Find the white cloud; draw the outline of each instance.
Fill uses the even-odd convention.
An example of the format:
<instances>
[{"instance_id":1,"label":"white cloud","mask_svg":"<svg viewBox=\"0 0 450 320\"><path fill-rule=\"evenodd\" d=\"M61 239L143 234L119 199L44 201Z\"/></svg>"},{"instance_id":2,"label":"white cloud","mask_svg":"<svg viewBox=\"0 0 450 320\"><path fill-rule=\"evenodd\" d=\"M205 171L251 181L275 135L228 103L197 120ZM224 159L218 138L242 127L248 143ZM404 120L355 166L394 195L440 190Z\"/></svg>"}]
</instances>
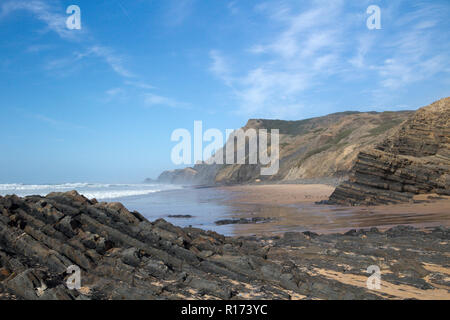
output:
<instances>
[{"instance_id":1,"label":"white cloud","mask_svg":"<svg viewBox=\"0 0 450 320\"><path fill-rule=\"evenodd\" d=\"M372 48L374 44L375 40L375 35L376 34L373 33L369 34L365 34L364 36L360 36L357 40L358 41L358 45L357 52L355 56L349 60L349 62L352 66L356 68L360 68L367 67L366 58L366 57Z\"/></svg>"},{"instance_id":2,"label":"white cloud","mask_svg":"<svg viewBox=\"0 0 450 320\"><path fill-rule=\"evenodd\" d=\"M1 4L0 19L5 17L15 11L24 10L32 13L36 18L45 23L48 29L57 33L61 38L73 40L79 39L79 36L84 32L78 30L75 32L66 28L66 21L68 16L67 16L58 12L66 12L57 8L43 1L37 0L29 0L25 1L21 0L15 0L13 1L6 1Z\"/></svg>"},{"instance_id":3,"label":"white cloud","mask_svg":"<svg viewBox=\"0 0 450 320\"><path fill-rule=\"evenodd\" d=\"M420 3L415 6L413 11L403 15L399 12L397 17L391 21L395 31L388 35L384 41L378 41L377 49L384 53L386 57L381 63L369 65L369 68L378 72L380 87L387 90L396 90L406 87L411 84L429 79L446 70L450 65L448 33L446 43L440 43L438 34L441 34L439 24L448 19L449 8L438 4L428 3ZM375 92L379 93L379 88Z\"/></svg>"},{"instance_id":4,"label":"white cloud","mask_svg":"<svg viewBox=\"0 0 450 320\"><path fill-rule=\"evenodd\" d=\"M337 54L341 45L338 35L339 28L331 21L340 10L339 4L311 8L297 15L291 13L290 9L284 5L275 5L266 3L257 7L257 10L268 14L270 20L283 26L281 32L273 38L252 45L247 52L264 58L259 66L246 70L244 74L237 76L232 76L231 67L225 63L226 58L215 49L210 52L211 62L210 71L223 80L225 84L233 88L233 93L238 101L239 106L238 113L246 115L259 115L272 117L297 116L301 114L303 106L299 99L300 95L319 81L320 76L337 72L335 65L338 59Z\"/></svg>"},{"instance_id":5,"label":"white cloud","mask_svg":"<svg viewBox=\"0 0 450 320\"><path fill-rule=\"evenodd\" d=\"M342 1L310 1L311 5L269 1L257 6L256 11L266 17L269 30L276 30L268 33L262 32L256 43L251 44L241 54L251 55L245 58L252 62L236 66L226 63L235 52L225 55L223 51L214 50L210 52L211 63L209 69L229 87L238 104L238 113L250 116L280 117L287 116L301 116L303 108L312 92L325 90L329 86L336 88L340 85L350 87L363 81L369 82L369 90L375 99L382 90L389 91L394 95L397 89L435 76L441 72L448 72L450 61L450 43L447 32L447 42L438 40L436 31L446 19L449 8L427 3L414 5L405 13L404 8L393 3L382 8L382 30L369 31L366 26L366 7L360 3L360 11ZM264 38L264 34L270 34L269 38ZM294 5L302 7L293 9Z\"/></svg>"},{"instance_id":6,"label":"white cloud","mask_svg":"<svg viewBox=\"0 0 450 320\"><path fill-rule=\"evenodd\" d=\"M105 62L116 74L123 78L125 85L140 90L137 96L142 97L145 104L150 106L161 105L176 108L188 108L189 105L169 98L148 93L146 92L156 88L148 84L143 81L126 67L126 59L111 48L98 44L90 37L86 31L85 23L83 26L82 32L66 29L66 21L68 16L58 12L65 13L65 9L57 7L53 1L51 5L41 0L32 0L30 1L18 0L13 1L7 1L0 4L0 19L4 18L16 11L23 10L30 12L39 20L45 23L48 29L58 34L62 39L71 41L75 40L82 43L79 50L68 56L60 58L54 58L45 65L46 69L51 71L60 76L66 76L81 67L81 60L88 58L98 58ZM171 2L171 7L170 12L172 23L177 24L181 23L187 16L192 8L195 0L178 0ZM128 92L129 88L123 87L111 88L105 92L107 97L104 101L109 102L113 98L127 99L133 95ZM27 52L37 52L51 48L48 46L30 46ZM40 120L56 125L58 123L49 118L42 116L35 116ZM129 16L120 1L118 4L125 15Z\"/></svg>"},{"instance_id":7,"label":"white cloud","mask_svg":"<svg viewBox=\"0 0 450 320\"><path fill-rule=\"evenodd\" d=\"M187 109L191 106L190 105L186 103L180 102L171 98L166 97L150 93L148 93L144 95L145 99L145 104L149 106L164 106L174 108L178 108Z\"/></svg>"},{"instance_id":8,"label":"white cloud","mask_svg":"<svg viewBox=\"0 0 450 320\"><path fill-rule=\"evenodd\" d=\"M45 69L52 72L54 76L67 77L83 67L89 66L92 61L100 60L112 69L123 81L123 86L112 88L103 92L100 101L107 103L120 101L121 103L133 101L137 101L146 106L159 106L188 109L190 105L165 96L148 93L156 88L145 82L137 75L126 67L126 58L115 50L99 43L89 34L85 22L82 30L69 30L66 26L67 15L65 15L65 8L58 6L58 1L49 2L38 0L24 1L20 0L0 2L0 20L5 18L17 11L28 11L37 19L46 25L45 32L50 31L55 32L62 40L77 41L77 51L69 55L55 58L45 64ZM171 2L170 17L170 24L174 26L182 23L189 14L194 4L194 0L175 0ZM55 127L69 127L79 129L79 127L38 114L34 118ZM51 49L53 47L30 45L26 51L30 53ZM125 15L130 17L120 2L118 4Z\"/></svg>"},{"instance_id":9,"label":"white cloud","mask_svg":"<svg viewBox=\"0 0 450 320\"><path fill-rule=\"evenodd\" d=\"M124 59L116 55L113 50L107 47L97 45L90 48L84 55L94 55L98 57L103 58L108 65L118 74L126 78L130 78L136 76L124 67Z\"/></svg>"},{"instance_id":10,"label":"white cloud","mask_svg":"<svg viewBox=\"0 0 450 320\"><path fill-rule=\"evenodd\" d=\"M42 122L50 125L53 127L60 129L86 130L86 127L76 124L70 123L65 121L57 120L53 118L40 114L27 114L30 116Z\"/></svg>"},{"instance_id":11,"label":"white cloud","mask_svg":"<svg viewBox=\"0 0 450 320\"><path fill-rule=\"evenodd\" d=\"M109 97L113 97L123 94L125 92L123 88L114 88L107 90L106 93Z\"/></svg>"},{"instance_id":12,"label":"white cloud","mask_svg":"<svg viewBox=\"0 0 450 320\"><path fill-rule=\"evenodd\" d=\"M21 10L30 12L39 20L45 23L48 29L58 34L63 39L80 41L86 38L86 26L81 30L69 30L66 26L66 21L68 16L60 13L65 11L64 9L40 0L23 1L23 0L6 1L1 4L0 19L5 17L16 11ZM125 68L124 63L124 58L119 56L110 48L96 44L90 44L84 52L75 54L70 58L55 59L46 65L47 69L61 68L80 60L85 57L94 56L101 58L119 75L128 78L134 77L133 73ZM37 46L27 49L34 51L43 49L42 45L39 49Z\"/></svg>"},{"instance_id":13,"label":"white cloud","mask_svg":"<svg viewBox=\"0 0 450 320\"><path fill-rule=\"evenodd\" d=\"M173 27L181 25L186 19L186 18L190 16L194 7L196 0L166 0L166 2L169 6L166 15L165 21L167 25Z\"/></svg>"},{"instance_id":14,"label":"white cloud","mask_svg":"<svg viewBox=\"0 0 450 320\"><path fill-rule=\"evenodd\" d=\"M67 69L71 67L74 68L82 60L89 57L93 58L99 58L105 62L112 70L120 76L126 78L133 78L136 76L124 66L124 58L118 55L110 48L97 45L95 45L90 47L83 51L73 53L73 54L68 57L58 59L54 59L47 63L45 67L46 69L51 70L64 69L69 73Z\"/></svg>"},{"instance_id":15,"label":"white cloud","mask_svg":"<svg viewBox=\"0 0 450 320\"><path fill-rule=\"evenodd\" d=\"M240 11L237 5L237 1L236 0L234 1L230 1L227 3L227 7L231 14L235 15L239 13Z\"/></svg>"},{"instance_id":16,"label":"white cloud","mask_svg":"<svg viewBox=\"0 0 450 320\"><path fill-rule=\"evenodd\" d=\"M129 86L132 86L137 88L144 89L148 90L155 89L155 87L151 85L144 82L138 81L134 81L126 80L124 83Z\"/></svg>"},{"instance_id":17,"label":"white cloud","mask_svg":"<svg viewBox=\"0 0 450 320\"><path fill-rule=\"evenodd\" d=\"M211 50L210 53L210 58L212 59L212 63L210 69L211 72L224 81L226 85L230 86L232 82L230 68L228 64L223 56L219 51L215 50Z\"/></svg>"}]
</instances>

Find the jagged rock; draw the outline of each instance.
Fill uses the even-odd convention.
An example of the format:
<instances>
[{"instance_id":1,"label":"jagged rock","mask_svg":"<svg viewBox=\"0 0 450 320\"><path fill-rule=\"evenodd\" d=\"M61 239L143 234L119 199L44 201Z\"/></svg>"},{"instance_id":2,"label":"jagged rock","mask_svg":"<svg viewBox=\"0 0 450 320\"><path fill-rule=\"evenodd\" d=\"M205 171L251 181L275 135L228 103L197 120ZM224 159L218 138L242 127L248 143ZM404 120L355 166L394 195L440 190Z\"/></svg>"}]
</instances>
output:
<instances>
[{"instance_id":1,"label":"jagged rock","mask_svg":"<svg viewBox=\"0 0 450 320\"><path fill-rule=\"evenodd\" d=\"M410 118L391 136L374 148L370 148L359 153L353 169L351 179L337 187L327 203L334 204L368 205L385 204L413 201L414 195L426 194L450 195L450 98L445 98L419 110Z\"/></svg>"},{"instance_id":2,"label":"jagged rock","mask_svg":"<svg viewBox=\"0 0 450 320\"><path fill-rule=\"evenodd\" d=\"M287 233L283 236L232 238L208 231L192 228L179 228L161 219L152 223L136 212L130 212L120 204L110 204L89 200L75 192L50 194L46 197L33 197L19 198L15 196L0 197L0 299L75 299L79 300L94 299L293 299L307 298L333 299L370 299L391 298L393 293L375 292L367 289L363 280L360 285L345 280L346 275L361 277L361 271L374 264L382 265L392 286L399 286L397 298L424 298L438 294L445 297L449 283L440 271L447 272L449 230L443 227L424 232L412 228L398 227L383 233L376 230L352 231L344 235L320 235L312 233ZM70 275L67 268L76 264L81 270L81 288L70 290L66 283Z\"/></svg>"}]
</instances>

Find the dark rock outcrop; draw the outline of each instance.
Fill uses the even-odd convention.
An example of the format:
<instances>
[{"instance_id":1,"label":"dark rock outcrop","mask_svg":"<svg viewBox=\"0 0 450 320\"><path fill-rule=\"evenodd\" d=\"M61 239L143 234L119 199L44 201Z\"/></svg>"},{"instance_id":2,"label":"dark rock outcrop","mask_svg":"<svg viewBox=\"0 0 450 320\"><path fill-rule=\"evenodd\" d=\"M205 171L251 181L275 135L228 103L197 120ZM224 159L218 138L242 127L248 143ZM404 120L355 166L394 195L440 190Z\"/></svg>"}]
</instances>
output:
<instances>
[{"instance_id":1,"label":"dark rock outcrop","mask_svg":"<svg viewBox=\"0 0 450 320\"><path fill-rule=\"evenodd\" d=\"M437 228L427 233L409 228L394 228L383 234L377 230L353 231L343 235L319 235L312 233L286 233L283 237L241 238L225 237L213 232L190 228L179 228L163 220L150 222L137 212L130 212L119 203L97 203L74 192L50 194L46 197L34 196L23 198L14 196L0 197L0 299L251 299L359 299L448 297L449 284L445 276L450 232L444 228ZM389 290L373 291L366 288L367 266L381 265L383 278ZM69 276L67 267L77 265L81 270L81 287L70 291L66 284Z\"/></svg>"},{"instance_id":2,"label":"dark rock outcrop","mask_svg":"<svg viewBox=\"0 0 450 320\"><path fill-rule=\"evenodd\" d=\"M219 165L213 164L209 165L205 164L198 164L193 167L189 167L182 169L180 169L165 171L158 176L157 182L162 183L176 184L189 185L214 185L215 177L217 173L223 165Z\"/></svg>"},{"instance_id":3,"label":"dark rock outcrop","mask_svg":"<svg viewBox=\"0 0 450 320\"><path fill-rule=\"evenodd\" d=\"M450 98L445 98L419 110L409 119L390 137L376 147L363 151L359 153L350 180L340 185L331 196L328 203L333 204L370 205L394 203L412 201L415 195L424 194L450 195Z\"/></svg>"},{"instance_id":4,"label":"dark rock outcrop","mask_svg":"<svg viewBox=\"0 0 450 320\"><path fill-rule=\"evenodd\" d=\"M231 219L227 219L219 220L214 223L217 225L222 225L241 224L250 224L267 223L271 222L275 220L274 218L266 217L253 217L251 218L247 218Z\"/></svg>"},{"instance_id":5,"label":"dark rock outcrop","mask_svg":"<svg viewBox=\"0 0 450 320\"><path fill-rule=\"evenodd\" d=\"M177 219L189 219L194 217L191 215L170 215L167 217Z\"/></svg>"}]
</instances>

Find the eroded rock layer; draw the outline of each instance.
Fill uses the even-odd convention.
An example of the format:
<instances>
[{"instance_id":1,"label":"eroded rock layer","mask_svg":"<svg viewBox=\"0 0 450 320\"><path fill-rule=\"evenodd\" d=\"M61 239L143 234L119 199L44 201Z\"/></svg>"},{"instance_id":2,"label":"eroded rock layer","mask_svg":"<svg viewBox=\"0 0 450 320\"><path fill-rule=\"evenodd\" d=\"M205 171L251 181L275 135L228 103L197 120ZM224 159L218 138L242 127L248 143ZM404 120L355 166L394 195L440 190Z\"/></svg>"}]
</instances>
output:
<instances>
[{"instance_id":1,"label":"eroded rock layer","mask_svg":"<svg viewBox=\"0 0 450 320\"><path fill-rule=\"evenodd\" d=\"M345 234L319 235L312 233L287 233L282 236L266 237L233 238L197 229L176 227L163 220L150 222L137 212L130 212L119 203L100 203L84 198L75 192L50 194L46 197L34 196L23 198L14 196L0 197L0 299L307 299L349 299L412 298L427 299L436 298L449 299L449 281L448 254L450 234L449 229L437 228L425 232L398 226L383 233L375 229L363 231L352 230ZM367 268L373 264L380 267L383 285L380 290L369 290L366 283L368 277ZM69 276L67 268L73 264L81 268L81 288L69 290L66 283Z\"/></svg>"},{"instance_id":2,"label":"eroded rock layer","mask_svg":"<svg viewBox=\"0 0 450 320\"><path fill-rule=\"evenodd\" d=\"M376 147L361 151L353 168L350 180L339 186L331 196L328 203L335 204L350 204L354 205L363 204L371 205L411 201L415 195L434 193L440 195L450 195L450 98L445 98L419 110L409 119L390 137Z\"/></svg>"}]
</instances>

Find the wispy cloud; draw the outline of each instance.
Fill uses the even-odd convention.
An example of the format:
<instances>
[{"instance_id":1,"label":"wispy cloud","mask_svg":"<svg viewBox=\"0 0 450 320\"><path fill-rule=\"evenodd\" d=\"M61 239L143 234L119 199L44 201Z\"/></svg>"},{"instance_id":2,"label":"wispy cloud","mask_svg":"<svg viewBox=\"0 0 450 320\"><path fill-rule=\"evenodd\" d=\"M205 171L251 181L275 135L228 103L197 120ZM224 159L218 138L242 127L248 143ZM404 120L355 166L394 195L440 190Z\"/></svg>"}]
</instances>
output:
<instances>
[{"instance_id":1,"label":"wispy cloud","mask_svg":"<svg viewBox=\"0 0 450 320\"><path fill-rule=\"evenodd\" d=\"M230 67L228 63L220 52L216 50L211 50L210 53L210 57L212 61L212 63L210 67L210 71L214 74L220 79L224 81L226 85L231 86L232 82L231 75L231 71Z\"/></svg>"},{"instance_id":2,"label":"wispy cloud","mask_svg":"<svg viewBox=\"0 0 450 320\"><path fill-rule=\"evenodd\" d=\"M143 89L147 90L156 89L155 87L151 85L141 81L134 81L126 80L124 83L129 86L133 86L134 87Z\"/></svg>"},{"instance_id":3,"label":"wispy cloud","mask_svg":"<svg viewBox=\"0 0 450 320\"><path fill-rule=\"evenodd\" d=\"M120 0L116 0L116 2L119 7L124 14L127 18L128 20L132 21L128 12L125 8L123 4L122 4Z\"/></svg>"},{"instance_id":4,"label":"wispy cloud","mask_svg":"<svg viewBox=\"0 0 450 320\"><path fill-rule=\"evenodd\" d=\"M210 55L212 62L210 70L223 80L225 84L234 88L234 94L239 103L238 113L252 115L263 115L273 117L293 116L301 113L303 105L299 98L300 94L318 82L324 73L329 74L336 72L337 53L341 45L337 34L340 28L331 22L340 11L340 4L336 3L325 6L314 7L299 14L293 14L289 8L282 4L264 3L255 9L267 15L270 22L280 24L283 30L275 37L250 46L248 53L264 58L262 63L255 68L246 71L246 74L232 77L230 67L224 64L226 58L216 50L211 51Z\"/></svg>"},{"instance_id":5,"label":"wispy cloud","mask_svg":"<svg viewBox=\"0 0 450 320\"><path fill-rule=\"evenodd\" d=\"M431 77L444 70L450 66L450 56L448 50L438 50L435 28L440 19L447 19L448 15L442 14L446 12L450 13L448 8L436 5L428 4L427 5L419 4L415 10L402 19L395 21L398 32L391 36L391 41L382 47L389 52L388 58L384 60L382 64L378 66L374 64L371 68L378 71L382 87L394 90ZM450 47L447 42L447 49L450 49Z\"/></svg>"},{"instance_id":6,"label":"wispy cloud","mask_svg":"<svg viewBox=\"0 0 450 320\"><path fill-rule=\"evenodd\" d=\"M190 105L186 103L180 102L171 98L158 95L150 93L148 93L144 95L145 99L145 104L152 107L155 106L161 106L174 108L189 109Z\"/></svg>"},{"instance_id":7,"label":"wispy cloud","mask_svg":"<svg viewBox=\"0 0 450 320\"><path fill-rule=\"evenodd\" d=\"M73 40L79 39L80 35L85 32L82 30L75 31L66 29L66 21L68 17L58 12L64 12L60 8L43 1L37 0L16 0L10 1L3 2L0 6L0 19L5 17L16 11L22 10L30 12L38 19L46 24L48 30L51 31L56 32L61 38Z\"/></svg>"},{"instance_id":8,"label":"wispy cloud","mask_svg":"<svg viewBox=\"0 0 450 320\"><path fill-rule=\"evenodd\" d=\"M165 21L168 26L175 27L181 25L191 14L193 10L196 0L166 0L165 2L168 6L168 11L167 9Z\"/></svg>"},{"instance_id":9,"label":"wispy cloud","mask_svg":"<svg viewBox=\"0 0 450 320\"><path fill-rule=\"evenodd\" d=\"M230 1L227 3L227 7L230 12L235 15L236 14L238 14L240 10L239 9L237 5L237 0L233 0L235 1Z\"/></svg>"},{"instance_id":10,"label":"wispy cloud","mask_svg":"<svg viewBox=\"0 0 450 320\"><path fill-rule=\"evenodd\" d=\"M115 50L111 48L100 44L92 38L86 30L86 24L83 24L82 32L66 29L66 22L67 16L59 12L65 12L63 7L58 5L59 2L55 1L50 3L40 0L33 0L29 1L19 0L10 0L0 4L0 19L4 18L16 11L23 10L32 13L36 18L44 23L49 31L56 32L62 39L71 41L75 40L80 43L77 51L67 56L59 58L54 58L46 63L45 69L50 70L56 75L67 76L71 74L82 67L81 61L89 58L91 59L96 58L100 59L105 63L118 75L123 78L123 82L126 86L141 90L141 96L145 96L144 103L147 105L164 105L170 107L185 108L189 105L172 99L147 92L157 88L141 80L140 77L126 67L126 57L120 54ZM182 23L185 18L189 15L195 0L178 0L176 1L171 1L170 10L171 23L175 25ZM121 96L123 100L128 96L126 87L109 89L106 93L107 99L104 101L110 101L112 97L116 97ZM38 52L52 48L50 46L31 46L26 50L29 52ZM130 17L120 1L117 3L125 15ZM41 120L47 119L42 116Z\"/></svg>"},{"instance_id":11,"label":"wispy cloud","mask_svg":"<svg viewBox=\"0 0 450 320\"><path fill-rule=\"evenodd\" d=\"M77 51L66 57L53 59L45 64L45 68L52 71L57 70L65 69L67 71L68 67L74 68L78 63L84 59L89 58L98 58L105 63L117 74L122 77L127 78L133 78L136 76L124 66L124 58L116 54L113 49L106 47L98 45L94 45L87 48L83 51ZM70 74L70 71L65 73Z\"/></svg>"},{"instance_id":12,"label":"wispy cloud","mask_svg":"<svg viewBox=\"0 0 450 320\"><path fill-rule=\"evenodd\" d=\"M61 12L65 12L64 8L57 5L57 2L50 3L39 0L23 1L24 0L5 1L0 6L0 20L18 10L28 11L33 14L36 18L44 23L49 31L56 32L62 39L66 40L82 42L87 49L83 52L74 54L71 58L56 59L47 64L47 69L52 69L62 67L87 57L98 57L102 59L119 75L127 78L131 78L135 75L124 66L124 58L116 54L113 49L97 44L88 35L87 29L84 25L82 30L69 30L66 26L67 15L61 14ZM44 49L43 45L39 47L28 47L33 52Z\"/></svg>"},{"instance_id":13,"label":"wispy cloud","mask_svg":"<svg viewBox=\"0 0 450 320\"><path fill-rule=\"evenodd\" d=\"M362 36L361 36L357 39L358 45L356 54L350 59L349 58L349 62L353 67L358 68L362 68L367 67L366 58L373 46L375 42L375 36L372 32L372 34L366 34Z\"/></svg>"},{"instance_id":14,"label":"wispy cloud","mask_svg":"<svg viewBox=\"0 0 450 320\"><path fill-rule=\"evenodd\" d=\"M336 80L351 85L352 81L366 80L372 82L372 93L375 99L380 90L391 91L425 80L449 69L450 63L450 43L448 37L439 40L436 35L450 8L436 4L422 3L415 5L405 14L397 3L382 8L382 16L383 30L370 31L366 27L366 19L364 3L358 6L359 10L343 1L322 1L318 0L300 4L301 8L294 8L291 2L267 1L255 7L256 12L264 16L276 32L269 37L249 45L246 51L239 53L254 56L255 63L250 63L243 69L240 63L239 67L224 63L237 59L230 59L236 52L225 53L216 49L210 51L210 71L228 86L238 103L238 113L253 116L279 117L300 116L311 92L339 84Z\"/></svg>"},{"instance_id":15,"label":"wispy cloud","mask_svg":"<svg viewBox=\"0 0 450 320\"><path fill-rule=\"evenodd\" d=\"M107 47L97 45L92 47L87 51L86 55L94 55L101 58L118 74L124 77L129 78L136 76L124 67L124 59L121 57L115 54L113 50Z\"/></svg>"},{"instance_id":16,"label":"wispy cloud","mask_svg":"<svg viewBox=\"0 0 450 320\"><path fill-rule=\"evenodd\" d=\"M41 122L48 124L55 128L62 129L83 130L87 129L86 128L86 127L76 124L64 121L59 120L40 114L29 114L29 116L30 116Z\"/></svg>"},{"instance_id":17,"label":"wispy cloud","mask_svg":"<svg viewBox=\"0 0 450 320\"><path fill-rule=\"evenodd\" d=\"M110 97L114 97L116 96L124 93L124 89L122 88L113 88L108 90L107 89L106 94Z\"/></svg>"}]
</instances>

